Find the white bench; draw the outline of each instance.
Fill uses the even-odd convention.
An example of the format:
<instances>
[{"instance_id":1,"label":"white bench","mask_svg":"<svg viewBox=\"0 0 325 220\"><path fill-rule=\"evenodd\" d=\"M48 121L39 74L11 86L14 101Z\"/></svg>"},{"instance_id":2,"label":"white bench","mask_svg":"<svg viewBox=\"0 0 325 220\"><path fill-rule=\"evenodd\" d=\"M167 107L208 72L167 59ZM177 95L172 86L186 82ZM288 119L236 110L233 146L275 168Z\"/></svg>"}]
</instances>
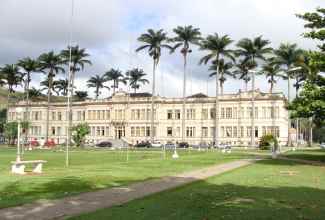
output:
<instances>
[{"instance_id":1,"label":"white bench","mask_svg":"<svg viewBox=\"0 0 325 220\"><path fill-rule=\"evenodd\" d=\"M43 163L45 163L48 161L40 160L36 160L32 161L12 161L11 163L12 165L11 172L15 174L25 174L25 168L27 164L29 164L33 165L33 169L32 172L34 173L38 173L38 174L42 173L42 169Z\"/></svg>"}]
</instances>

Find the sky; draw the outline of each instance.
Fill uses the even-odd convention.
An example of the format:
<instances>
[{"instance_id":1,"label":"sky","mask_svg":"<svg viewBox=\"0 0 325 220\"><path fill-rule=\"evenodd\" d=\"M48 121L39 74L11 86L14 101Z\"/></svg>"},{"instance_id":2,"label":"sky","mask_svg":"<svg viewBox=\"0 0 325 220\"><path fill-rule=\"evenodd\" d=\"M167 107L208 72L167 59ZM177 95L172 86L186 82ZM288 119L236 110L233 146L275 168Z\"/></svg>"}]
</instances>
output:
<instances>
[{"instance_id":1,"label":"sky","mask_svg":"<svg viewBox=\"0 0 325 220\"><path fill-rule=\"evenodd\" d=\"M142 68L147 74L146 78L151 81L152 77L152 60L145 51L136 54L135 49L141 45L136 39L149 28L158 29L164 29L170 37L174 37L172 29L178 26L192 25L199 28L204 37L210 34L217 33L221 35L228 34L234 41L230 48L235 48L235 42L245 37L252 38L261 35L271 41L271 46L277 48L280 43L296 43L303 49L315 49L316 42L304 38L300 35L305 31L303 26L304 22L296 17L295 14L312 11L317 7L325 7L325 0L199 0L166 0L162 1L142 0L74 0L74 14L71 27L71 0L1 0L0 7L0 65L16 63L20 59L27 57L37 58L41 53L53 50L57 52L67 47L69 40L69 30L72 29L72 44L85 48L90 55L90 59L93 64L77 74L76 82L77 90L87 90L92 97L94 90L86 88L86 81L95 74L103 74L111 68L117 68L124 72L132 68ZM162 51L162 55L157 72L157 93L162 96L175 97L180 97L182 93L183 62L180 52L171 54L167 51ZM211 96L215 95L215 80L209 77L208 66L198 65L198 61L205 53L194 46L188 61L188 72L187 95L202 92ZM244 88L243 82L233 79L228 79L225 83L225 93L235 93ZM256 86L263 91L268 91L269 85L263 76L258 76ZM287 93L287 83L279 79L274 91ZM39 88L39 81L45 78L43 74L34 74L32 86ZM144 92L151 92L151 85L147 84L140 89ZM107 89L102 91L101 98L107 97L111 93ZM65 74L59 74L57 78L64 78Z\"/></svg>"}]
</instances>

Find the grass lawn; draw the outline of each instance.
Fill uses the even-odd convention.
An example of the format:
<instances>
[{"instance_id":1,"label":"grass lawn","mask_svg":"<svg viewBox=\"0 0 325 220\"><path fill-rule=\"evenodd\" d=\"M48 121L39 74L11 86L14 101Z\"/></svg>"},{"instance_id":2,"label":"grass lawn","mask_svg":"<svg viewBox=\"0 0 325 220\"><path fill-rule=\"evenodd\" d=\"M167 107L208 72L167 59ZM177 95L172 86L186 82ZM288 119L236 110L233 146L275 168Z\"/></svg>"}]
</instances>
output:
<instances>
[{"instance_id":1,"label":"grass lawn","mask_svg":"<svg viewBox=\"0 0 325 220\"><path fill-rule=\"evenodd\" d=\"M15 160L16 148L11 148L0 147L0 208L19 205L24 203L28 203L40 199L49 199L58 198L83 192L123 185L138 181L142 181L146 179L155 178L200 168L250 156L242 153L222 154L219 152L188 151L188 150L179 151L180 158L176 160L171 159L171 152L167 152L167 159L163 160L161 151L154 151L140 150L129 152L129 162L126 161L126 152L106 150L101 149L97 150L75 150L71 152L71 166L65 169L65 153L46 150L36 150L31 152L27 151L23 158L26 160L31 160L40 159L49 161L44 165L44 174L40 175L23 175L25 176L14 175L10 173L10 161Z\"/></svg>"},{"instance_id":2,"label":"grass lawn","mask_svg":"<svg viewBox=\"0 0 325 220\"><path fill-rule=\"evenodd\" d=\"M324 162L325 164L325 149L318 149L313 148L309 149L306 149L293 151L289 151L284 155L289 158L294 158L308 160L320 162Z\"/></svg>"},{"instance_id":3,"label":"grass lawn","mask_svg":"<svg viewBox=\"0 0 325 220\"><path fill-rule=\"evenodd\" d=\"M325 167L306 165L287 161L275 160L269 160L265 161L261 161L253 165L239 169L192 184L172 190L160 193L119 206L108 209L99 210L95 212L72 218L69 220L89 220L94 219L99 220L110 219L127 220L132 219L143 220L156 219L154 220L170 219L185 220L244 219L250 220L259 219L303 219L307 220L325 219Z\"/></svg>"}]
</instances>

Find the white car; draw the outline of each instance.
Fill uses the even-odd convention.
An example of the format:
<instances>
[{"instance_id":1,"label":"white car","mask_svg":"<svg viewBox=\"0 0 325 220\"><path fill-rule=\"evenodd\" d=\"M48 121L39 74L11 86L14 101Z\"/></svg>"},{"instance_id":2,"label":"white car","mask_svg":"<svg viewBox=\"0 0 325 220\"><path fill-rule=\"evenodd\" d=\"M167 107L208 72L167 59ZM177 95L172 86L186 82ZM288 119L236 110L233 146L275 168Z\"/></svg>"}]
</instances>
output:
<instances>
[{"instance_id":1,"label":"white car","mask_svg":"<svg viewBox=\"0 0 325 220\"><path fill-rule=\"evenodd\" d=\"M163 147L163 144L159 142L155 142L151 143L151 146L154 147L158 148Z\"/></svg>"}]
</instances>

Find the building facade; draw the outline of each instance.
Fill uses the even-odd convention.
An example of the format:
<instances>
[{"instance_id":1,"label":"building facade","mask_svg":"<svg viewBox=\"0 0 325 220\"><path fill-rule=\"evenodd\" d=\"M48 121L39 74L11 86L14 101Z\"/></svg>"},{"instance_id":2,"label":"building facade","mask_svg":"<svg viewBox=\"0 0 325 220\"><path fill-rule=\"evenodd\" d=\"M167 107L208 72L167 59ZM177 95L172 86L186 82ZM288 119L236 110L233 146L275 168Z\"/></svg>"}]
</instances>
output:
<instances>
[{"instance_id":1,"label":"building facade","mask_svg":"<svg viewBox=\"0 0 325 220\"><path fill-rule=\"evenodd\" d=\"M151 95L147 93L127 93L119 91L109 98L98 100L90 100L73 103L73 124L83 123L87 122L90 127L90 133L87 137L88 142L97 142L105 140L122 139L131 144L150 140L151 110ZM233 145L250 145L252 113L251 102L251 92L239 92L235 94L228 94L220 96L219 113L219 143L225 143ZM272 94L262 93L258 89L255 93L255 145L263 134L272 133L277 136L281 145L286 144L288 133L288 113L285 107L286 100L283 94ZM202 93L187 97L185 117L185 141L191 144L197 144L202 143L213 144L215 132L214 128L215 108L215 97L208 97ZM156 140L162 143L173 142L181 142L182 138L182 98L168 98L156 96L154 110L154 135ZM50 110L49 137L59 143L65 142L67 131L67 110L66 103L51 103ZM47 102L32 103L28 114L24 113L24 120L30 120L29 137L39 139L45 138ZM26 107L24 102L20 102L8 111L9 122L17 120L16 107Z\"/></svg>"}]
</instances>

